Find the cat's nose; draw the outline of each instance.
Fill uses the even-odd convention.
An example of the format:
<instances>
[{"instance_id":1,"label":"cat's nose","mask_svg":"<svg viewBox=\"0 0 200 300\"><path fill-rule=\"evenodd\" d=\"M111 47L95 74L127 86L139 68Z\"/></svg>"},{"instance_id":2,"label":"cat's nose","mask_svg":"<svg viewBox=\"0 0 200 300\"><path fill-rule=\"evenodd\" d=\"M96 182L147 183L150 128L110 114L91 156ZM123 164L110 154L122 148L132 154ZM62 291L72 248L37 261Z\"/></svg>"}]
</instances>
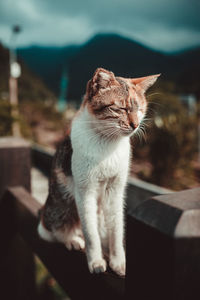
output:
<instances>
[{"instance_id":1,"label":"cat's nose","mask_svg":"<svg viewBox=\"0 0 200 300\"><path fill-rule=\"evenodd\" d=\"M130 126L134 129L136 129L138 126L139 125L132 122L130 122Z\"/></svg>"}]
</instances>

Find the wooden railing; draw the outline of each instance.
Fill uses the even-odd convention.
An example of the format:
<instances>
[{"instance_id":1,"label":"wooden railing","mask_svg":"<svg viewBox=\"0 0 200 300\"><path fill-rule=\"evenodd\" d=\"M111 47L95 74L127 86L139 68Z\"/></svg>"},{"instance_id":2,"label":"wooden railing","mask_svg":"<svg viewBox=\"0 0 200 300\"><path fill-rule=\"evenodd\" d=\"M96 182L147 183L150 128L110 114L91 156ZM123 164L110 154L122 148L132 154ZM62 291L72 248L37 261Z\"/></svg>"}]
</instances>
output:
<instances>
[{"instance_id":1,"label":"wooden railing","mask_svg":"<svg viewBox=\"0 0 200 300\"><path fill-rule=\"evenodd\" d=\"M7 297L1 299L37 299L34 281L34 274L32 253L36 253L58 282L72 299L129 299L144 300L149 299L160 300L199 299L200 291L199 279L200 275L200 188L175 193L138 181L130 180L128 187L126 238L127 272L126 278L120 278L109 270L105 274L91 275L88 270L84 253L75 251L68 251L63 245L47 243L38 237L36 229L38 221L38 211L41 205L30 195L30 146L22 140L6 138L0 140L0 193L1 197L0 210L0 229L1 233L0 266L5 275L1 282L3 291L7 293ZM34 146L31 153L34 164L48 174L53 154L49 154ZM154 196L161 193L166 194L161 196Z\"/></svg>"}]
</instances>

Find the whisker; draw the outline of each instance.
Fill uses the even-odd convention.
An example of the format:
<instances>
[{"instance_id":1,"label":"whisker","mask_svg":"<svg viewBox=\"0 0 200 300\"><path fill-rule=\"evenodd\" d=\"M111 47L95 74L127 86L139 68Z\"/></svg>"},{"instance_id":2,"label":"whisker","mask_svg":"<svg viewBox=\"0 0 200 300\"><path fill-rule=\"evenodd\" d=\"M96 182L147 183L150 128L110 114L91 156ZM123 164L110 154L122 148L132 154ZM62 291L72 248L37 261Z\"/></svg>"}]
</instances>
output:
<instances>
[{"instance_id":1,"label":"whisker","mask_svg":"<svg viewBox=\"0 0 200 300\"><path fill-rule=\"evenodd\" d=\"M160 92L157 92L150 94L145 97L148 98L155 95L161 95L165 94Z\"/></svg>"},{"instance_id":2,"label":"whisker","mask_svg":"<svg viewBox=\"0 0 200 300\"><path fill-rule=\"evenodd\" d=\"M151 107L148 107L147 114L149 113L153 113L154 115L158 112Z\"/></svg>"},{"instance_id":3,"label":"whisker","mask_svg":"<svg viewBox=\"0 0 200 300\"><path fill-rule=\"evenodd\" d=\"M79 123L83 123L90 124L95 123L93 124L98 124L103 123L101 124L112 123L114 124L118 122L114 121L108 120L110 121L104 120L78 120L75 122Z\"/></svg>"}]
</instances>

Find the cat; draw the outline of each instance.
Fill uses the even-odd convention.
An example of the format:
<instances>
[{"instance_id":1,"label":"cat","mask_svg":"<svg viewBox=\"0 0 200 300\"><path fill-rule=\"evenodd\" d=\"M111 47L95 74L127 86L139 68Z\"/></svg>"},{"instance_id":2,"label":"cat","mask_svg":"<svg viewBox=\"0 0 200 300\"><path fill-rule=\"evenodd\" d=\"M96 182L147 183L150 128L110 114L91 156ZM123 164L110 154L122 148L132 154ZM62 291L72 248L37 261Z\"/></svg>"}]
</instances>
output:
<instances>
[{"instance_id":1,"label":"cat","mask_svg":"<svg viewBox=\"0 0 200 300\"><path fill-rule=\"evenodd\" d=\"M114 73L102 68L98 68L93 75L92 79L88 81L84 98L80 108L73 120L71 126L71 132L66 137L55 154L49 185L49 194L46 202L41 212L41 217L38 229L40 237L48 241L58 241L64 243L68 249L85 250L89 269L91 273L98 273L106 271L107 260L112 270L121 276L125 275L124 225L124 195L129 171L130 155L130 137L137 132L147 110L147 102L145 96L146 90L154 84L160 74L138 78L131 79L120 77L115 77Z\"/></svg>"}]
</instances>

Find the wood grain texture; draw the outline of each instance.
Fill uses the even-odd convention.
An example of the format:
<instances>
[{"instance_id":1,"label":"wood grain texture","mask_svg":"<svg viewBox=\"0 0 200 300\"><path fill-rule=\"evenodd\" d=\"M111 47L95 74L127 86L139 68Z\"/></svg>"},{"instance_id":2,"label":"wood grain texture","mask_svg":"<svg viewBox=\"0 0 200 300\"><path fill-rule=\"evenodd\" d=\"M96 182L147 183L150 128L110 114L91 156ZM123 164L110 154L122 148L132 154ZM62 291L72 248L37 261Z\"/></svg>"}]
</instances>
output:
<instances>
[{"instance_id":1,"label":"wood grain texture","mask_svg":"<svg viewBox=\"0 0 200 300\"><path fill-rule=\"evenodd\" d=\"M98 275L91 275L89 272L86 260L85 253L74 251L68 251L62 244L56 243L49 243L40 239L37 233L38 216L38 211L41 206L23 187L13 187L8 189L4 195L3 201L12 212L15 217L15 227L22 238L29 246L33 252L37 254L54 277L72 299L124 299L124 290L125 280L112 273L111 271Z\"/></svg>"},{"instance_id":2,"label":"wood grain texture","mask_svg":"<svg viewBox=\"0 0 200 300\"><path fill-rule=\"evenodd\" d=\"M0 231L1 241L0 254L1 284L1 299L32 300L36 300L35 271L34 258L32 252L20 235L17 230L16 216L11 202L2 201L1 195L3 194L8 186L16 186L21 185L30 191L30 169L31 165L30 156L30 144L22 138L4 137L6 138L0 138Z\"/></svg>"},{"instance_id":3,"label":"wood grain texture","mask_svg":"<svg viewBox=\"0 0 200 300\"><path fill-rule=\"evenodd\" d=\"M30 144L22 138L4 137L0 139L0 198L4 191L7 186L15 186L20 185L24 187L29 191L31 190L30 180L31 157L30 156Z\"/></svg>"},{"instance_id":4,"label":"wood grain texture","mask_svg":"<svg viewBox=\"0 0 200 300\"><path fill-rule=\"evenodd\" d=\"M199 284L200 270L200 188L178 192L167 195L157 196L145 201L127 216L127 280L126 284L127 292L131 293L133 284L135 286L133 295L136 299L173 300L198 300L200 296L200 286ZM131 297L126 299L132 299Z\"/></svg>"}]
</instances>

